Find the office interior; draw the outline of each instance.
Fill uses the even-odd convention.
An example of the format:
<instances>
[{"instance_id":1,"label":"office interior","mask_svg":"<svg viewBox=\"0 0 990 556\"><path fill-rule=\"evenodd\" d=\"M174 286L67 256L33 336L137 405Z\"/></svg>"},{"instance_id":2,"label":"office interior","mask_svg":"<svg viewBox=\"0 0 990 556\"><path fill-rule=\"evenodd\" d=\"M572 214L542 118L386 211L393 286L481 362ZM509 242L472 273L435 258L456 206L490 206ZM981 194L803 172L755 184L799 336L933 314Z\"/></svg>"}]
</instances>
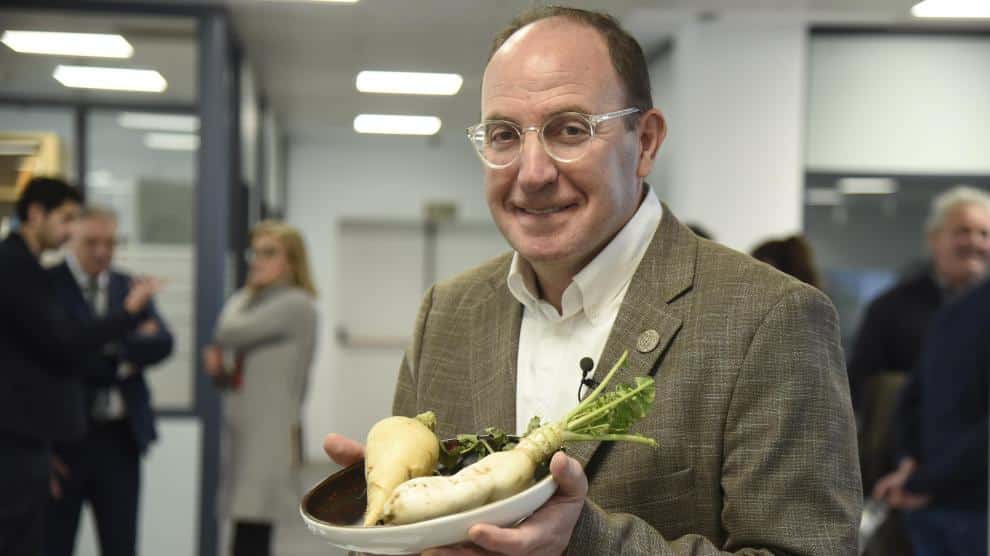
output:
<instances>
[{"instance_id":1,"label":"office interior","mask_svg":"<svg viewBox=\"0 0 990 556\"><path fill-rule=\"evenodd\" d=\"M319 293L320 329L302 420L301 446L306 472L299 493L334 469L321 448L324 435L332 431L361 439L373 423L390 412L394 381L422 295L429 285L509 249L488 214L479 164L462 131L478 119L481 81L492 36L532 2L521 0L362 0L351 2L277 0L76 2L37 0L0 5L0 32L22 30L120 34L134 49L130 57L107 59L21 53L0 45L0 236L10 230L17 190L30 175L58 175L83 188L90 202L115 208L120 220L117 265L168 280L158 302L176 337L176 352L150 376L161 437L144 464L139 546L142 555L222 554L226 534L215 497L222 459L219 446L220 400L199 359L224 301L245 278L249 229L262 219L279 218L303 231ZM933 196L961 183L990 192L990 18L916 18L912 0L614 0L570 4L611 12L642 43L650 67L654 101L668 119L669 132L648 183L681 219L705 226L719 242L745 253L765 239L803 232L814 248L826 291L838 309L846 350L868 302L927 257L923 227ZM359 71L453 72L464 80L456 94L427 96L361 93L354 85ZM116 91L66 86L54 75L75 65L155 70L163 82L158 91ZM358 133L356 119L361 114L425 115L439 120L438 130L420 136ZM290 511L279 554L334 554L333 549L310 535ZM83 523L77 555L97 554L92 527Z\"/></svg>"}]
</instances>

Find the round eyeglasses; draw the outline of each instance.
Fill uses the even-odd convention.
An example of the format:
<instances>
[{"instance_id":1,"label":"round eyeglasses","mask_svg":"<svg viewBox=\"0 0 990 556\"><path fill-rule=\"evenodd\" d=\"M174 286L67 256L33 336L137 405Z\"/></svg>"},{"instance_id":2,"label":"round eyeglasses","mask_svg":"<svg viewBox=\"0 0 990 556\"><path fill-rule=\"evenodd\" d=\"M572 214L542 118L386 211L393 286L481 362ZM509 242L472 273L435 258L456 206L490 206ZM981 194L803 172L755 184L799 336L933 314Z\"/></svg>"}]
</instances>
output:
<instances>
[{"instance_id":1,"label":"round eyeglasses","mask_svg":"<svg viewBox=\"0 0 990 556\"><path fill-rule=\"evenodd\" d=\"M630 115L640 112L640 108L627 108L622 110L596 115L573 112L565 112L553 116L541 126L522 127L514 122L502 120L491 120L482 122L466 129L467 136L483 163L494 169L507 168L519 158L522 148L525 134L531 131L537 132L540 141L548 155L556 161L565 163L577 160L586 153L599 124L605 121Z\"/></svg>"}]
</instances>

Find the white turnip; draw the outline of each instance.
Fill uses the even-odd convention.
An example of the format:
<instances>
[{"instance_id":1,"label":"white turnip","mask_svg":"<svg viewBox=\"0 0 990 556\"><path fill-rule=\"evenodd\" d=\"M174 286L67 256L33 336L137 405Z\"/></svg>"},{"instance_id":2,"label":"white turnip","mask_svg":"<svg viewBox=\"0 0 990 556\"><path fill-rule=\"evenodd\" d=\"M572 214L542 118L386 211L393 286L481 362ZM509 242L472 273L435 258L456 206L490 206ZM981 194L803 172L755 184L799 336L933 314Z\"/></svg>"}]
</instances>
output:
<instances>
[{"instance_id":1,"label":"white turnip","mask_svg":"<svg viewBox=\"0 0 990 556\"><path fill-rule=\"evenodd\" d=\"M365 475L367 486L367 506L364 518L364 526L374 525L380 520L385 503L390 495L397 486L411 479L432 474L437 466L439 455L439 442L433 430L437 420L432 412L426 412L413 418L397 416L386 418L375 424L369 432L365 449Z\"/></svg>"}]
</instances>

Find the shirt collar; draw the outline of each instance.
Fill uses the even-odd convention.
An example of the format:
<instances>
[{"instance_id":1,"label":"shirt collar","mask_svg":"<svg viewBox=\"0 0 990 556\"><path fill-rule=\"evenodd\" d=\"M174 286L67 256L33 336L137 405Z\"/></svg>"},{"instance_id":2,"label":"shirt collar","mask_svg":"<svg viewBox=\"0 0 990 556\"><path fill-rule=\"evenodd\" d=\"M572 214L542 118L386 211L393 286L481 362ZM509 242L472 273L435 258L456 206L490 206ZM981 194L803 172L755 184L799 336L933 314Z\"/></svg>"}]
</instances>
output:
<instances>
[{"instance_id":1,"label":"shirt collar","mask_svg":"<svg viewBox=\"0 0 990 556\"><path fill-rule=\"evenodd\" d=\"M563 294L560 314L548 303L536 296L536 277L531 265L516 252L513 256L507 279L508 288L514 297L529 310L539 313L549 320L564 320L583 310L594 325L606 306L625 290L654 236L662 216L662 206L651 188L646 186L647 194L634 215L601 252L573 278Z\"/></svg>"},{"instance_id":2,"label":"shirt collar","mask_svg":"<svg viewBox=\"0 0 990 556\"><path fill-rule=\"evenodd\" d=\"M86 289L89 285L90 275L83 270L75 256L70 253L66 253L65 260L73 276L81 288ZM97 285L101 290L107 288L109 281L109 271L105 270L97 276Z\"/></svg>"}]
</instances>

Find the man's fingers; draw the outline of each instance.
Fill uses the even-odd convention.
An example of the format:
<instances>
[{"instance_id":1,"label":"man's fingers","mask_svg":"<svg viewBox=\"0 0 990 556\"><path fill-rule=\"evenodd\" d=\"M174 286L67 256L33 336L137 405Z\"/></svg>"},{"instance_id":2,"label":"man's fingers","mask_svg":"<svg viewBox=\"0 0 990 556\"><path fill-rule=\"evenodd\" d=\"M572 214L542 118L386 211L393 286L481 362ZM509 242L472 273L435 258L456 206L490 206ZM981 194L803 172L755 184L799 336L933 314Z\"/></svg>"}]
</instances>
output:
<instances>
[{"instance_id":1,"label":"man's fingers","mask_svg":"<svg viewBox=\"0 0 990 556\"><path fill-rule=\"evenodd\" d=\"M67 465L63 462L56 456L52 456L52 466L55 472L60 476L67 478L69 477L70 471Z\"/></svg>"},{"instance_id":2,"label":"man's fingers","mask_svg":"<svg viewBox=\"0 0 990 556\"><path fill-rule=\"evenodd\" d=\"M483 549L500 554L526 554L532 551L536 540L532 532L517 528L502 528L485 524L480 524L472 527L469 531L469 537L471 541Z\"/></svg>"},{"instance_id":3,"label":"man's fingers","mask_svg":"<svg viewBox=\"0 0 990 556\"><path fill-rule=\"evenodd\" d=\"M568 456L562 452L558 452L553 457L550 464L550 471L554 479L558 485L558 495L569 497L582 498L587 495L588 487L587 478L579 462L573 458Z\"/></svg>"},{"instance_id":4,"label":"man's fingers","mask_svg":"<svg viewBox=\"0 0 990 556\"><path fill-rule=\"evenodd\" d=\"M361 460L364 456L364 445L336 433L331 433L325 437L323 446L326 453L336 463L343 466L349 466Z\"/></svg>"},{"instance_id":5,"label":"man's fingers","mask_svg":"<svg viewBox=\"0 0 990 556\"><path fill-rule=\"evenodd\" d=\"M55 477L50 477L50 492L53 499L58 500L62 498L62 492L60 484Z\"/></svg>"},{"instance_id":6,"label":"man's fingers","mask_svg":"<svg viewBox=\"0 0 990 556\"><path fill-rule=\"evenodd\" d=\"M874 487L872 496L876 499L884 499L885 496L889 488L887 479L881 479Z\"/></svg>"}]
</instances>

